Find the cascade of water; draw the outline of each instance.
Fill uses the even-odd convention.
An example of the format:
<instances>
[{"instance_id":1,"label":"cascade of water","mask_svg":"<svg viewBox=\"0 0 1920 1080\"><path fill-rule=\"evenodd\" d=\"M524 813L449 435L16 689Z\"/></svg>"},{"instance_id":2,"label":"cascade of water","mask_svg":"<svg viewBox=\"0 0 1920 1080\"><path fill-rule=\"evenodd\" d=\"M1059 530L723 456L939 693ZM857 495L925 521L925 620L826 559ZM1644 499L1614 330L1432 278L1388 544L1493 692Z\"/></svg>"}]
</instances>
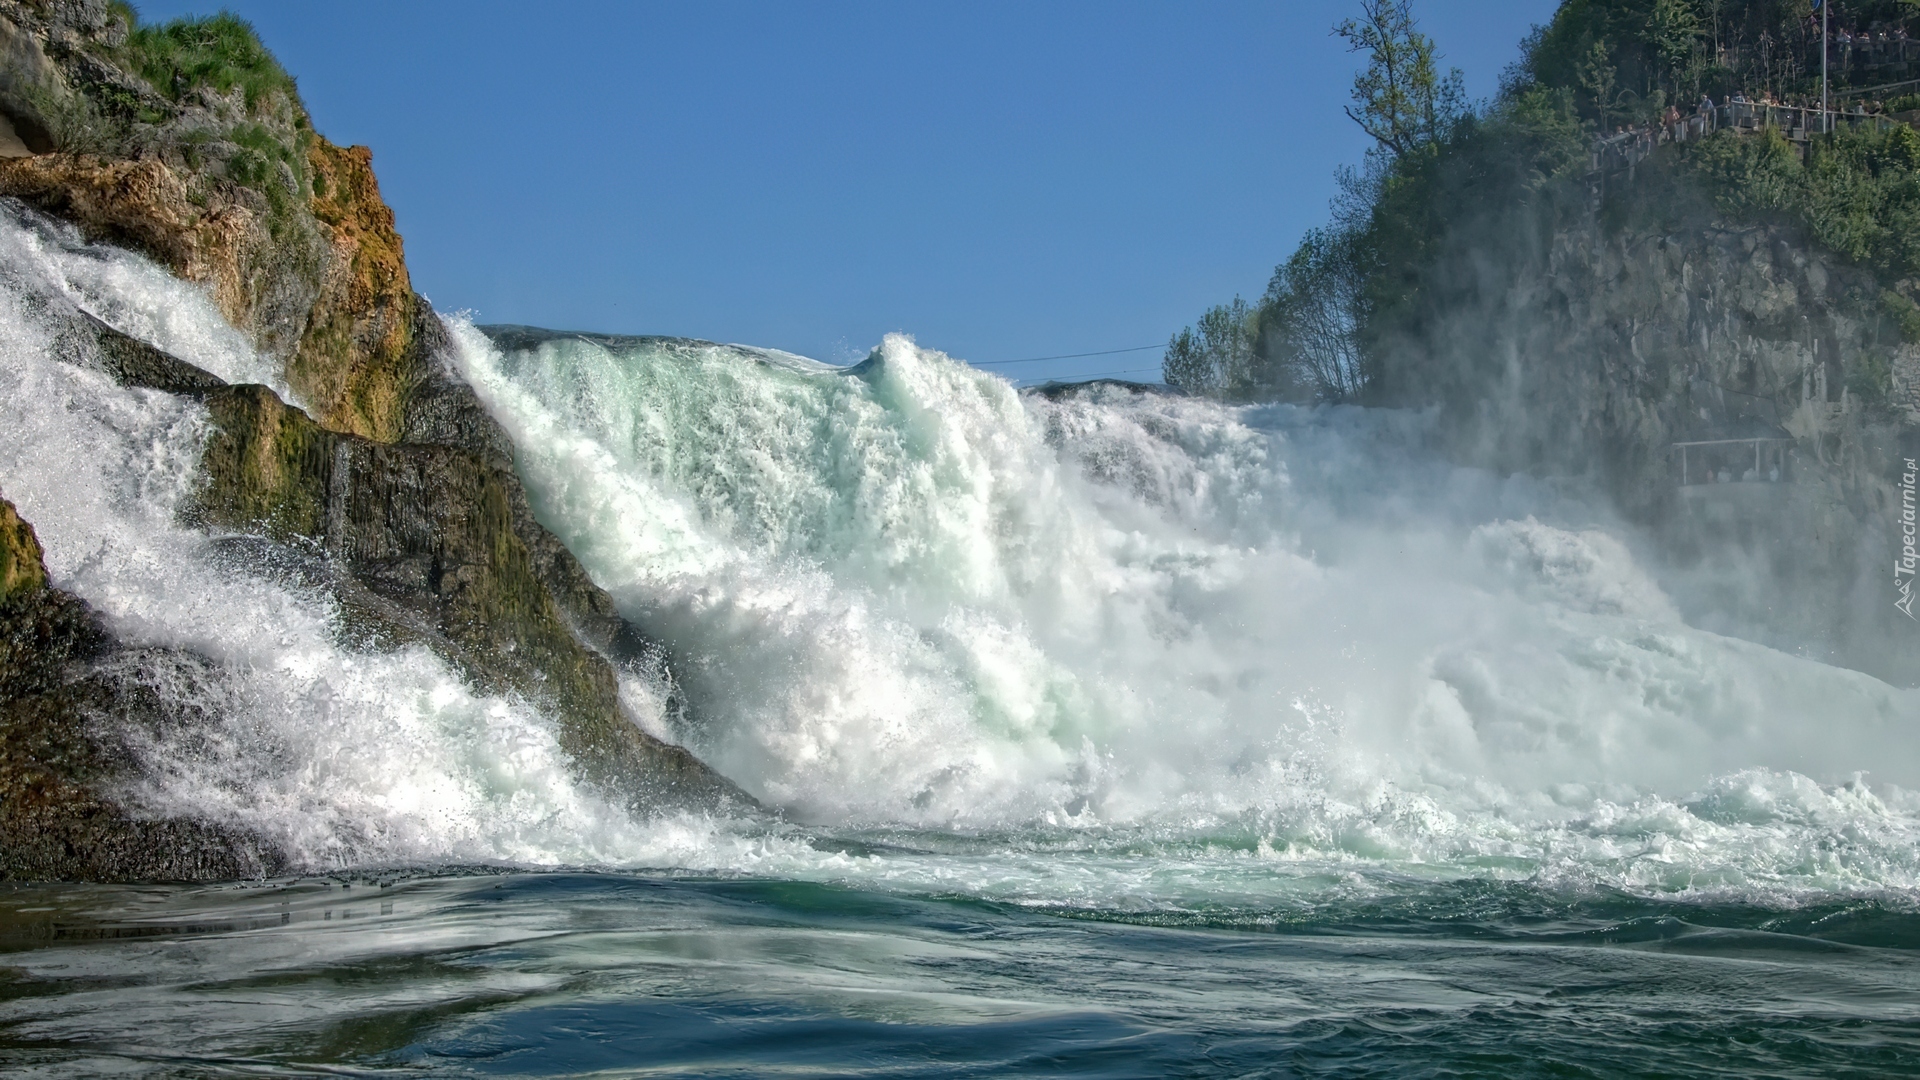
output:
<instances>
[{"instance_id":1,"label":"cascade of water","mask_svg":"<svg viewBox=\"0 0 1920 1080\"><path fill-rule=\"evenodd\" d=\"M1635 889L1904 887L1920 880L1916 693L1685 625L1617 522L1535 483L1446 466L1423 452L1420 417L1353 410L1241 409L1108 387L1049 401L897 337L845 372L779 353L698 343L520 335L510 349L454 319L461 369L514 438L537 511L632 617L667 642L692 707L675 737L796 818L930 844L937 852L848 855L800 830L684 820L636 824L574 785L540 716L519 702L476 695L427 650L374 651L346 640L328 597L235 561L234 546L179 525L208 421L191 401L115 385L54 339L59 305L74 304L232 380L274 377L200 293L137 257L93 245L14 209L0 217L0 487L39 528L55 583L93 603L122 640L193 652L212 666L175 663L160 649L129 674L210 718L191 739L152 741L132 801L155 812L201 815L262 830L312 865L462 861L718 867L1087 902L1146 892L1215 896L1310 887L1272 872L1290 861L1597 879Z\"/></svg>"},{"instance_id":2,"label":"cascade of water","mask_svg":"<svg viewBox=\"0 0 1920 1080\"><path fill-rule=\"evenodd\" d=\"M1421 451L1419 418L1358 410L1238 409L1113 387L1048 401L896 336L847 372L778 362L755 350L701 343L558 336L501 349L473 326L456 325L464 371L515 438L538 511L623 605L673 642L700 726L679 734L734 777L776 802L825 820L939 823L1217 821L1285 806L1416 804L1447 815L1495 812L1558 821L1602 802L1681 796L1746 768L1799 772L1832 784L1870 767L1877 783L1914 784L1920 771L1910 732L1920 698L1865 677L1687 627L1607 515L1528 482L1444 466Z\"/></svg>"},{"instance_id":3,"label":"cascade of water","mask_svg":"<svg viewBox=\"0 0 1920 1080\"><path fill-rule=\"evenodd\" d=\"M267 367L219 317L204 294L137 256L100 246L16 209L0 216L0 489L38 529L53 583L89 601L123 642L189 651L213 665L184 664L166 650L137 655L123 677L152 687L208 721L203 730L143 746L143 775L125 797L144 811L232 822L275 838L301 863L317 866L394 861L625 862L644 852L634 825L573 786L543 719L519 702L477 696L425 648L370 654L343 643L336 611L324 594L275 582L262 567L236 562L231 546L177 524L174 511L191 490L207 425L205 410L183 398L117 386L55 336L59 306L73 303L226 378L272 381Z\"/></svg>"}]
</instances>

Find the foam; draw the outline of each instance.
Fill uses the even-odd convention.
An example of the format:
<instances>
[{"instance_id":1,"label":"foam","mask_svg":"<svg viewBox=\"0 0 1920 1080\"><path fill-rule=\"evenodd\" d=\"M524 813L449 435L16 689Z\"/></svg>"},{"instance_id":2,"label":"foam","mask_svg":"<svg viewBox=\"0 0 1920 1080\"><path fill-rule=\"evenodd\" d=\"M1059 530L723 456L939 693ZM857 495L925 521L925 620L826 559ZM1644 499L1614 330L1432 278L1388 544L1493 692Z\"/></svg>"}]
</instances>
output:
<instances>
[{"instance_id":1,"label":"foam","mask_svg":"<svg viewBox=\"0 0 1920 1080\"><path fill-rule=\"evenodd\" d=\"M847 372L731 345L559 339L510 355L455 319L460 367L513 437L536 509L624 610L667 641L692 710L668 713L659 686L629 677L621 690L652 731L679 739L805 826L673 816L635 822L573 783L544 718L521 702L476 694L424 649L370 652L348 639L325 596L286 585L179 522L209 421L191 401L116 386L86 364L54 359L53 307L73 302L229 378L273 378L199 293L142 260L12 212L0 216L0 486L39 530L55 582L92 602L124 640L159 646L123 672L213 721L191 738L151 738L132 798L152 811L229 819L267 832L312 866L463 862L670 868L780 875L1076 906L1284 905L1413 878L1488 877L1646 892L1784 898L1920 886L1916 693L1686 625L1628 527L1548 486L1446 466L1423 450L1426 417L1352 409L1234 408L1107 387L1050 402L896 335Z\"/></svg>"},{"instance_id":2,"label":"foam","mask_svg":"<svg viewBox=\"0 0 1920 1080\"><path fill-rule=\"evenodd\" d=\"M209 420L201 406L161 393L121 388L97 371L55 358L51 306L98 289L125 329L163 328L155 343L182 348L189 358L232 376L250 354L186 349L193 342L219 344L232 333L190 289L135 255L86 245L39 222L0 215L0 488L37 530L54 584L89 601L122 641L161 648L123 660L121 676L151 686L182 710L208 720L193 733L145 742L142 774L124 795L144 811L236 822L278 839L297 862L317 867L389 862L623 863L644 855L643 828L574 786L545 720L521 702L472 694L442 662L423 649L367 654L342 641L337 613L323 595L278 584L207 536L176 524L176 510L190 492Z\"/></svg>"},{"instance_id":3,"label":"foam","mask_svg":"<svg viewBox=\"0 0 1920 1080\"><path fill-rule=\"evenodd\" d=\"M1801 771L1831 785L1864 768L1899 784L1920 778L1907 726L1920 717L1913 692L1686 626L1617 523L1549 491L1441 465L1420 451L1421 418L1356 410L1235 409L1112 388L1050 402L896 336L847 374L771 367L732 347L654 342L623 347L564 338L509 356L461 323L462 368L515 438L538 511L628 610L666 628L684 656L704 727L679 733L752 789L817 818L987 824L1093 812L1106 823L1259 809L1300 759L1302 709L1319 717L1312 762L1319 783L1390 781L1460 807L1554 805L1547 792L1579 784L1623 798L1678 797L1719 774L1750 767Z\"/></svg>"}]
</instances>

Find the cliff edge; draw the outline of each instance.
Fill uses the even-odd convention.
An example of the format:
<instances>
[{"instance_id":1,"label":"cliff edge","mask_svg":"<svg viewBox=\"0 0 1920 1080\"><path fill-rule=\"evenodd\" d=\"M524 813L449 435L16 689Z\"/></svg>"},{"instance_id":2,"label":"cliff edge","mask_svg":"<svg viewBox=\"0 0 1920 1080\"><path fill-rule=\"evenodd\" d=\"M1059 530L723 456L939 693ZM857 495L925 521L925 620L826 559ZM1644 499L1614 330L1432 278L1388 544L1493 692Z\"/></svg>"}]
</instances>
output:
<instances>
[{"instance_id":1,"label":"cliff edge","mask_svg":"<svg viewBox=\"0 0 1920 1080\"><path fill-rule=\"evenodd\" d=\"M233 386L75 309L61 313L80 352L125 384L201 400L213 422L184 524L228 535L239 562L321 583L370 648L427 645L482 692L512 694L543 706L577 774L635 811L752 806L751 799L686 752L643 733L618 698L618 666L663 662L659 649L621 616L562 545L534 520L512 465L513 446L446 361L451 344L428 303L413 291L393 215L381 197L367 148L335 146L317 133L290 79L244 23L227 15L143 27L128 5L97 0L0 0L0 115L25 153L0 154L0 197L79 227L85 238L135 250L206 290L226 319L281 371L292 401L263 386ZM114 801L115 784L140 766L115 732L164 707L114 675L123 646L82 600L50 584L30 525L0 503L0 687L0 876L73 879L226 878L278 872L286 862L267 842L201 822L148 820Z\"/></svg>"}]
</instances>

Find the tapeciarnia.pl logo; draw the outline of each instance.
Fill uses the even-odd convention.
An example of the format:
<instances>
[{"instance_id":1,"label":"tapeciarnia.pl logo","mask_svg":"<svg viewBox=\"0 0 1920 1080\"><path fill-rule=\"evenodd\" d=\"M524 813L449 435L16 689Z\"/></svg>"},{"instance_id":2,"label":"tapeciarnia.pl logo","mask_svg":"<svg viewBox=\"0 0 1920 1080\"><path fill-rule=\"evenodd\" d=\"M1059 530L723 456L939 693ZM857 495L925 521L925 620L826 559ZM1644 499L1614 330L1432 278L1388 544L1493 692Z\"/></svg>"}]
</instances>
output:
<instances>
[{"instance_id":1,"label":"tapeciarnia.pl logo","mask_svg":"<svg viewBox=\"0 0 1920 1080\"><path fill-rule=\"evenodd\" d=\"M1920 471L1915 459L1904 459L1904 469L1900 486L1902 502L1899 518L1901 533L1901 553L1895 564L1895 579L1898 595L1895 606L1911 619L1920 620L1914 613L1914 578L1920 557L1916 552L1916 478Z\"/></svg>"}]
</instances>

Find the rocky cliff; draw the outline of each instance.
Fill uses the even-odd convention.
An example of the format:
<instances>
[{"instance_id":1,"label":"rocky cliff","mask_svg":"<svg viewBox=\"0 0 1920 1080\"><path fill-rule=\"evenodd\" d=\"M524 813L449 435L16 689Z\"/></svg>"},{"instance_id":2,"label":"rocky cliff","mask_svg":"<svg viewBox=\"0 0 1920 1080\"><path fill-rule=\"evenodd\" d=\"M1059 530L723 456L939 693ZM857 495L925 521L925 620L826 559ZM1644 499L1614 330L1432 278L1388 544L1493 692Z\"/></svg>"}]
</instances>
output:
<instances>
[{"instance_id":1,"label":"rocky cliff","mask_svg":"<svg viewBox=\"0 0 1920 1080\"><path fill-rule=\"evenodd\" d=\"M288 77L243 24L226 17L141 28L126 5L86 0L0 0L0 112L30 154L0 160L0 195L78 226L88 238L137 250L207 291L226 318L282 371L293 402L262 386L234 386L74 310L62 333L122 383L201 400L213 422L185 523L227 536L238 564L326 589L365 648L427 645L482 692L511 694L542 705L575 769L597 788L640 811L752 802L689 755L643 733L619 701L616 667L665 663L659 650L622 618L556 539L534 520L512 466L512 446L445 362L449 343L437 318L412 289L392 213L381 198L367 149L336 147L317 134ZM113 794L141 765L128 732L179 731L196 719L175 715L131 673L141 667L81 600L49 585L31 529L8 505L0 515L0 726L0 875L84 879L236 877L278 871L284 860L266 841L202 822L147 819ZM188 671L210 663L185 652L163 662Z\"/></svg>"},{"instance_id":2,"label":"rocky cliff","mask_svg":"<svg viewBox=\"0 0 1920 1080\"><path fill-rule=\"evenodd\" d=\"M1707 214L1616 204L1669 195L1671 188L1621 186L1604 206L1565 207L1533 219L1519 214L1480 233L1453 237L1425 281L1430 292L1419 334L1392 341L1382 381L1392 404L1438 405L1453 454L1479 465L1558 477L1605 491L1627 519L1644 526L1655 554L1684 573L1681 600L1696 621L1909 683L1920 677L1920 630L1894 609L1895 480L1920 428L1920 330L1911 282L1885 282L1869 269L1822 250L1786 224L1738 224Z\"/></svg>"}]
</instances>

